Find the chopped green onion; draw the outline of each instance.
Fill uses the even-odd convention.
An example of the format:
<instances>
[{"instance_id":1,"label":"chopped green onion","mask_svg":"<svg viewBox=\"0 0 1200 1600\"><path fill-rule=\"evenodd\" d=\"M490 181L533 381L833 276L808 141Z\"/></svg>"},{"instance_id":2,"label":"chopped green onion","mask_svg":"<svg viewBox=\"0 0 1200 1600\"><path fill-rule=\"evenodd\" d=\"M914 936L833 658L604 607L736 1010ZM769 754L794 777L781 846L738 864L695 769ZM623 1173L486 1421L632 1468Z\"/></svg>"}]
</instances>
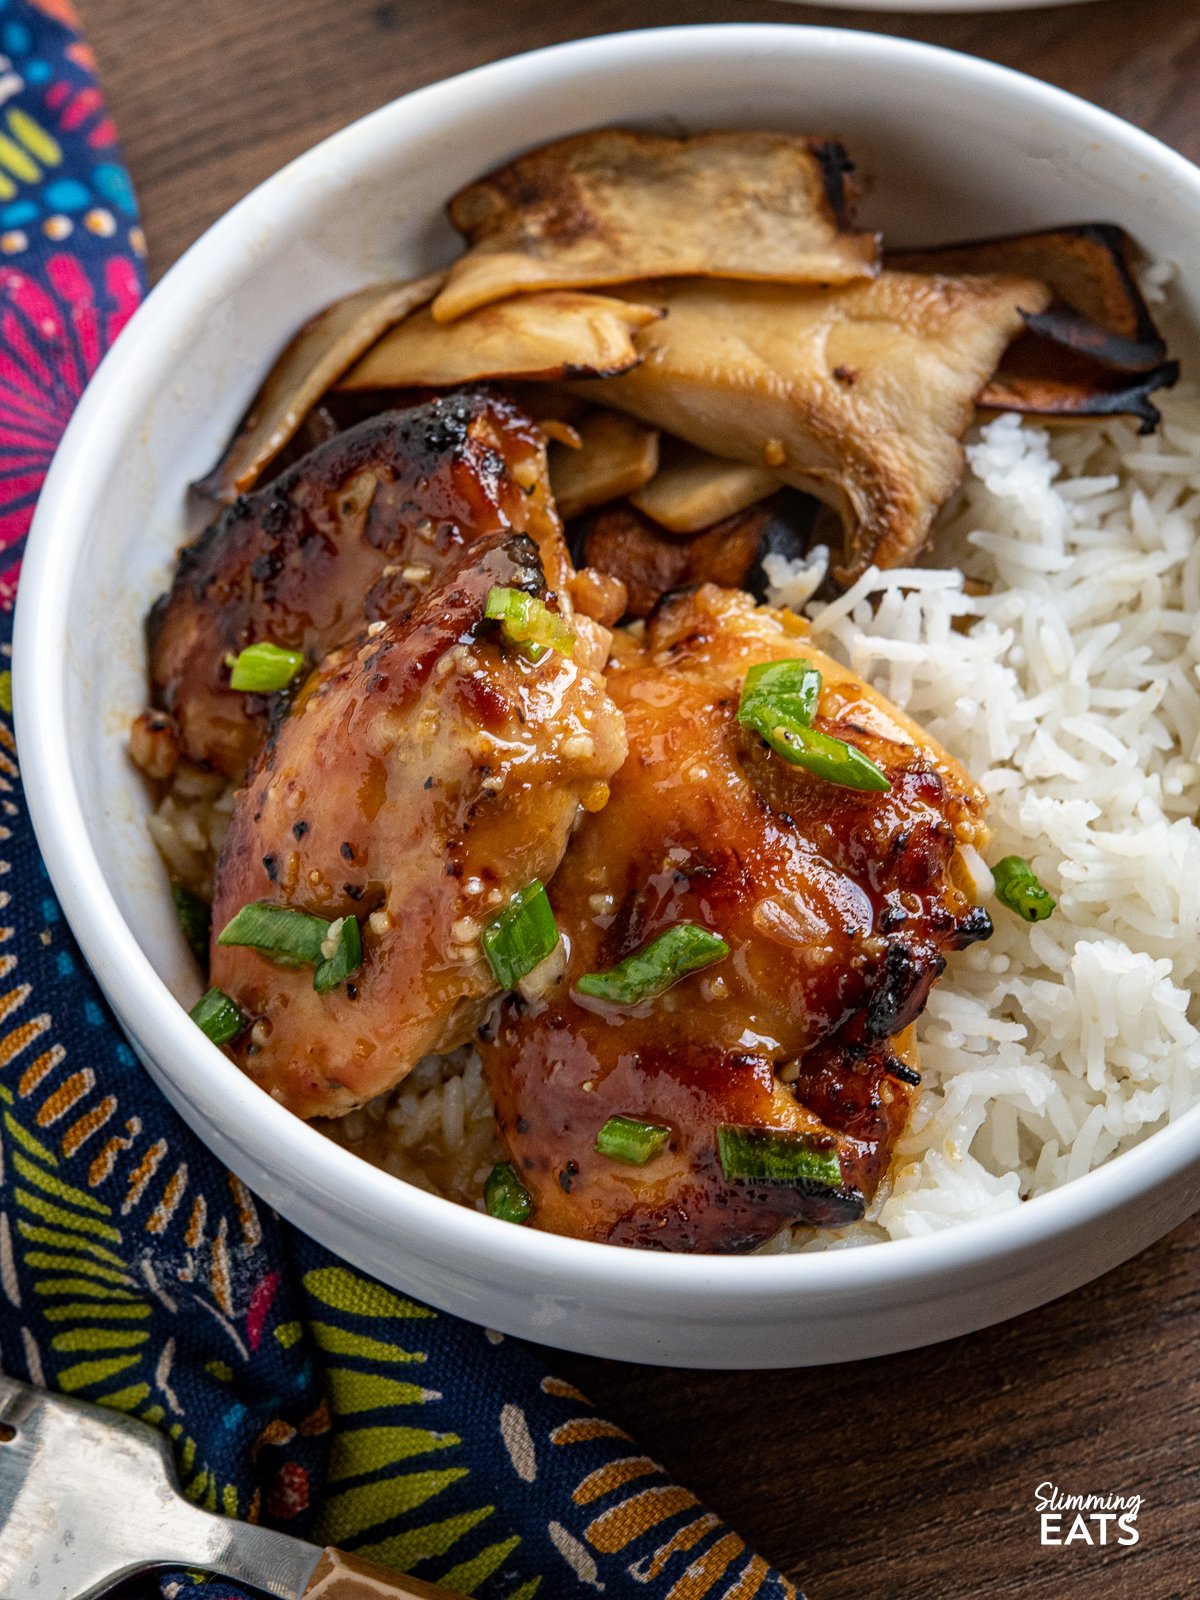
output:
<instances>
[{"instance_id":1,"label":"chopped green onion","mask_svg":"<svg viewBox=\"0 0 1200 1600\"><path fill-rule=\"evenodd\" d=\"M737 720L759 734L777 755L833 784L862 791L887 791L892 785L880 768L856 746L810 727L817 705L821 683L820 674L803 658L753 666L744 679Z\"/></svg>"},{"instance_id":2,"label":"chopped green onion","mask_svg":"<svg viewBox=\"0 0 1200 1600\"><path fill-rule=\"evenodd\" d=\"M839 1188L844 1184L836 1145L829 1140L772 1129L724 1124L717 1128L718 1153L725 1178L732 1180Z\"/></svg>"},{"instance_id":3,"label":"chopped green onion","mask_svg":"<svg viewBox=\"0 0 1200 1600\"><path fill-rule=\"evenodd\" d=\"M729 953L729 946L717 935L690 922L671 926L639 951L634 952L606 971L582 975L575 987L581 994L622 1005L632 1005L662 994L688 974L720 960Z\"/></svg>"},{"instance_id":4,"label":"chopped green onion","mask_svg":"<svg viewBox=\"0 0 1200 1600\"><path fill-rule=\"evenodd\" d=\"M172 883L172 893L178 925L199 966L206 969L208 964L211 932L211 910L207 903L197 894L178 883Z\"/></svg>"},{"instance_id":5,"label":"chopped green onion","mask_svg":"<svg viewBox=\"0 0 1200 1600\"><path fill-rule=\"evenodd\" d=\"M533 1209L532 1197L511 1162L496 1164L484 1185L485 1206L489 1214L502 1220L519 1224L527 1223Z\"/></svg>"},{"instance_id":6,"label":"chopped green onion","mask_svg":"<svg viewBox=\"0 0 1200 1600\"><path fill-rule=\"evenodd\" d=\"M268 641L264 641L246 647L234 658L226 658L231 669L230 685L233 690L257 693L269 693L286 688L301 670L304 662L304 653L283 648Z\"/></svg>"},{"instance_id":7,"label":"chopped green onion","mask_svg":"<svg viewBox=\"0 0 1200 1600\"><path fill-rule=\"evenodd\" d=\"M997 898L1009 909L1030 922L1045 920L1055 910L1056 902L1038 879L1029 863L1021 857L1013 855L1001 860L992 870Z\"/></svg>"},{"instance_id":8,"label":"chopped green onion","mask_svg":"<svg viewBox=\"0 0 1200 1600\"><path fill-rule=\"evenodd\" d=\"M309 964L317 967L324 959L321 947L329 932L330 923L320 917L269 902L255 902L242 907L219 934L218 943L223 946L244 946L253 948L283 965Z\"/></svg>"},{"instance_id":9,"label":"chopped green onion","mask_svg":"<svg viewBox=\"0 0 1200 1600\"><path fill-rule=\"evenodd\" d=\"M218 936L218 943L224 946L241 946L253 948L277 963L286 966L312 965L315 969L314 988L322 994L342 983L362 962L361 931L356 918L350 916L333 923L313 915L269 902L255 902L243 907L230 921ZM336 941L330 955L325 953L331 937Z\"/></svg>"},{"instance_id":10,"label":"chopped green onion","mask_svg":"<svg viewBox=\"0 0 1200 1600\"><path fill-rule=\"evenodd\" d=\"M885 773L856 746L814 729L806 729L795 732L780 727L764 737L772 749L792 764L799 766L832 784L861 791L890 791L891 784Z\"/></svg>"},{"instance_id":11,"label":"chopped green onion","mask_svg":"<svg viewBox=\"0 0 1200 1600\"><path fill-rule=\"evenodd\" d=\"M341 984L362 965L363 953L360 927L356 918L347 916L338 923L331 925L328 938L324 941L324 948L328 948L330 939L335 939L333 953L318 965L314 974L313 987L319 993L325 993Z\"/></svg>"},{"instance_id":12,"label":"chopped green onion","mask_svg":"<svg viewBox=\"0 0 1200 1600\"><path fill-rule=\"evenodd\" d=\"M623 1116L615 1116L608 1119L597 1135L594 1147L598 1153L620 1163L642 1167L658 1155L670 1138L671 1128Z\"/></svg>"},{"instance_id":13,"label":"chopped green onion","mask_svg":"<svg viewBox=\"0 0 1200 1600\"><path fill-rule=\"evenodd\" d=\"M191 1018L214 1044L221 1045L229 1042L244 1030L247 1020L234 1001L219 988L213 987L206 992L191 1010L189 1014Z\"/></svg>"},{"instance_id":14,"label":"chopped green onion","mask_svg":"<svg viewBox=\"0 0 1200 1600\"><path fill-rule=\"evenodd\" d=\"M486 599L485 618L500 622L502 635L510 643L522 649L529 660L536 662L550 649L568 657L573 654L576 640L574 632L563 618L551 612L541 599L514 588L497 586L490 589Z\"/></svg>"},{"instance_id":15,"label":"chopped green onion","mask_svg":"<svg viewBox=\"0 0 1200 1600\"><path fill-rule=\"evenodd\" d=\"M822 684L821 673L804 657L757 664L749 669L744 680L738 712L738 721L766 735L764 731L780 725L799 730L809 728L816 713Z\"/></svg>"},{"instance_id":16,"label":"chopped green onion","mask_svg":"<svg viewBox=\"0 0 1200 1600\"><path fill-rule=\"evenodd\" d=\"M482 947L498 983L506 990L512 989L520 979L537 967L557 946L559 935L552 909L541 882L536 879L511 897L506 907L483 928L481 935Z\"/></svg>"}]
</instances>

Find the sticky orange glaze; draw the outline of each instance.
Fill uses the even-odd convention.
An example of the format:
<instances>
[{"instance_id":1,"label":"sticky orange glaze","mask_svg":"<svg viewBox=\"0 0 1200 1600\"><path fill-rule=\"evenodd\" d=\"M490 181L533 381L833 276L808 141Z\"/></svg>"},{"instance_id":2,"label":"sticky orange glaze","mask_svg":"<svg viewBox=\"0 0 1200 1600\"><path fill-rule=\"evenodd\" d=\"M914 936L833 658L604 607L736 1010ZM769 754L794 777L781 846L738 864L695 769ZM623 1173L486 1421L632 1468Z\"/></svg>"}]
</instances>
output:
<instances>
[{"instance_id":1,"label":"sticky orange glaze","mask_svg":"<svg viewBox=\"0 0 1200 1600\"><path fill-rule=\"evenodd\" d=\"M957 763L888 702L812 645L804 625L733 592L709 587L666 601L648 625L644 647L625 639L609 673L610 694L625 714L629 752L603 812L583 818L550 893L567 952L564 976L533 1000L510 996L485 1030L484 1061L503 1141L535 1198L535 1225L590 1238L675 1249L735 1250L752 1247L792 1220L828 1225L858 1216L886 1170L909 1103L902 1057L912 1051L908 1032L951 950L991 932L988 920L961 887L958 848L985 839L983 796ZM890 792L866 793L837 787L785 762L735 721L741 684L752 663L795 656L807 657L824 676L816 727L857 745L888 773ZM716 1127L723 1122L784 1129L836 1141L844 1172L841 1191L814 1194L728 1182L716 1162ZM572 991L582 973L605 969L683 921L713 930L731 946L727 958L633 1009L615 1006ZM671 1146L645 1168L622 1166L595 1153L595 1135L613 1114L669 1125Z\"/></svg>"},{"instance_id":2,"label":"sticky orange glaze","mask_svg":"<svg viewBox=\"0 0 1200 1600\"><path fill-rule=\"evenodd\" d=\"M483 614L489 588L510 585L549 597L537 548L527 535L495 533L474 541L407 618L374 622L354 644L332 655L304 684L290 712L272 734L235 802L233 820L217 867L212 926L216 935L242 906L262 899L332 919L356 915L362 922L364 964L349 982L324 995L314 992L312 967L283 967L252 949L211 945L211 980L235 999L254 1024L230 1050L251 1077L301 1116L340 1114L393 1086L426 1053L451 1049L471 1037L495 984L478 939L482 925L534 878L548 879L558 866L579 806L604 804L607 781L626 753L622 723L599 674L606 638L583 618L574 660L554 652L533 666L505 644Z\"/></svg>"},{"instance_id":3,"label":"sticky orange glaze","mask_svg":"<svg viewBox=\"0 0 1200 1600\"><path fill-rule=\"evenodd\" d=\"M406 616L471 540L500 530L528 531L537 541L551 588L562 589L570 571L558 521L547 495L543 435L512 403L476 391L371 418L319 445L266 487L242 497L182 554L171 591L159 601L149 621L153 705L172 714L182 754L240 780L264 736L271 699L231 691L227 657L262 639L305 653L311 665L356 635L364 621Z\"/></svg>"}]
</instances>

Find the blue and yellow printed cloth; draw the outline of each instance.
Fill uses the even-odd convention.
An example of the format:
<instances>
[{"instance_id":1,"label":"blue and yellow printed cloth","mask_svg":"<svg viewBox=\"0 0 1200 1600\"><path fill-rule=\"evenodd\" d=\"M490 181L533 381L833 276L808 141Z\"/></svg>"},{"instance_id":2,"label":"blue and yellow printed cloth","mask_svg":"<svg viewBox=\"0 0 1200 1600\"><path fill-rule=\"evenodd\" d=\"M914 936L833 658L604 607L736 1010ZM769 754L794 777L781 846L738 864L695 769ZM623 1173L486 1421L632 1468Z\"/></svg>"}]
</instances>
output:
<instances>
[{"instance_id":1,"label":"blue and yellow printed cloth","mask_svg":"<svg viewBox=\"0 0 1200 1600\"><path fill-rule=\"evenodd\" d=\"M794 1588L521 1345L433 1311L358 1274L268 1212L190 1134L140 1070L83 963L49 885L27 819L11 722L11 676L5 660L0 680L0 1365L11 1374L143 1417L170 1434L186 1494L204 1507L340 1546L488 1600L527 1600L603 1592L609 1600L787 1600ZM69 0L0 0L0 650L7 657L23 541L49 460L84 384L144 291L143 242L132 192ZM227 1584L181 1573L138 1585L137 1595L240 1600Z\"/></svg>"}]
</instances>

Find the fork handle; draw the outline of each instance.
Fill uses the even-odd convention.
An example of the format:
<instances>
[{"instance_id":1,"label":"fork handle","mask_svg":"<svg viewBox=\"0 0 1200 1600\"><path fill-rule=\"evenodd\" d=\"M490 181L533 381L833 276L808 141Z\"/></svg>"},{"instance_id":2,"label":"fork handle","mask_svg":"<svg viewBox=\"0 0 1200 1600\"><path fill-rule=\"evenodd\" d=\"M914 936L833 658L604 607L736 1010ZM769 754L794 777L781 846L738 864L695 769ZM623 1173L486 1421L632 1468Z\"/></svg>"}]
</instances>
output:
<instances>
[{"instance_id":1,"label":"fork handle","mask_svg":"<svg viewBox=\"0 0 1200 1600\"><path fill-rule=\"evenodd\" d=\"M323 1551L306 1587L298 1600L464 1600L461 1596L424 1580L389 1571L330 1547Z\"/></svg>"}]
</instances>

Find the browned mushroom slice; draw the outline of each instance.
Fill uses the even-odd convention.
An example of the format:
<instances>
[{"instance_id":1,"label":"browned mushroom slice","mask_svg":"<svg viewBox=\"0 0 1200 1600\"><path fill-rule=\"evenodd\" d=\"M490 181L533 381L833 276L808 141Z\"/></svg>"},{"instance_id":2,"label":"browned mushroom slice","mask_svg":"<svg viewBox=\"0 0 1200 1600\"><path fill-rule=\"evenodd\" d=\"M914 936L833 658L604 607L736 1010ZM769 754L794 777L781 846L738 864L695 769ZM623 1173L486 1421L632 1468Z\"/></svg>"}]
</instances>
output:
<instances>
[{"instance_id":1,"label":"browned mushroom slice","mask_svg":"<svg viewBox=\"0 0 1200 1600\"><path fill-rule=\"evenodd\" d=\"M640 300L663 305L670 314L638 335L645 362L627 374L579 390L712 452L775 471L784 482L808 490L839 510L845 530L845 552L837 577L848 582L871 562L893 567L917 555L928 537L936 512L960 481L965 459L960 440L975 413L975 397L994 371L1005 348L1022 327L1021 312L1044 309L1050 291L1038 281L1003 277L948 278L886 271L875 281L823 290L698 280L661 280L629 289Z\"/></svg>"},{"instance_id":2,"label":"browned mushroom slice","mask_svg":"<svg viewBox=\"0 0 1200 1600\"><path fill-rule=\"evenodd\" d=\"M256 395L221 461L196 488L208 497L229 503L254 486L267 466L278 456L336 380L389 328L429 302L445 279L439 272L414 281L373 285L334 303L310 320L284 349Z\"/></svg>"},{"instance_id":3,"label":"browned mushroom slice","mask_svg":"<svg viewBox=\"0 0 1200 1600\"><path fill-rule=\"evenodd\" d=\"M428 309L422 310L391 330L339 380L337 387L344 390L452 387L494 378L549 379L581 375L607 375L625 372L640 360L631 335L662 315L657 309L624 299L562 291L525 295L497 305L486 306L448 328L434 323Z\"/></svg>"},{"instance_id":4,"label":"browned mushroom slice","mask_svg":"<svg viewBox=\"0 0 1200 1600\"><path fill-rule=\"evenodd\" d=\"M1153 432L1160 420L1160 413L1149 397L1156 390L1173 385L1179 376L1179 362L1167 361L1146 373L1132 373L1107 367L1096 360L1027 332L1012 344L1000 368L978 396L979 407L992 412L1011 411L1038 417L1046 421L1075 421L1121 414L1138 419L1142 434Z\"/></svg>"},{"instance_id":5,"label":"browned mushroom slice","mask_svg":"<svg viewBox=\"0 0 1200 1600\"><path fill-rule=\"evenodd\" d=\"M643 487L654 475L658 466L659 432L622 413L596 407L570 425L578 444L552 443L549 453L550 482L560 516L565 520ZM544 432L553 425L553 418L542 422Z\"/></svg>"},{"instance_id":6,"label":"browned mushroom slice","mask_svg":"<svg viewBox=\"0 0 1200 1600\"><path fill-rule=\"evenodd\" d=\"M436 321L447 322L491 301L535 289L613 284L651 276L692 275L774 281L839 283L873 276L879 267L878 236L854 231L854 210L858 196L848 155L837 140L761 132L716 132L687 137L667 137L617 129L603 129L563 139L535 150L462 190L449 204L450 219L469 242L433 306Z\"/></svg>"},{"instance_id":7,"label":"browned mushroom slice","mask_svg":"<svg viewBox=\"0 0 1200 1600\"><path fill-rule=\"evenodd\" d=\"M660 468L645 486L628 495L632 504L668 532L684 536L696 534L768 497L780 487L779 476L768 469L727 460L673 439L663 446Z\"/></svg>"},{"instance_id":8,"label":"browned mushroom slice","mask_svg":"<svg viewBox=\"0 0 1200 1600\"><path fill-rule=\"evenodd\" d=\"M916 251L889 252L888 265L900 270L945 273L1012 273L1036 277L1051 285L1056 303L1050 310L1027 317L1029 327L1042 336L1112 367L1131 372L1145 372L1165 362L1168 353L1132 272L1134 244L1124 230L1112 224L1098 223Z\"/></svg>"},{"instance_id":9,"label":"browned mushroom slice","mask_svg":"<svg viewBox=\"0 0 1200 1600\"><path fill-rule=\"evenodd\" d=\"M787 490L731 516L698 535L686 539L664 535L663 530L625 501L604 508L583 523L577 544L588 567L622 581L627 592L626 615L646 617L666 592L710 582L728 588L745 587L765 548L799 548L798 521L806 528L811 524L812 501L798 505L800 497Z\"/></svg>"}]
</instances>

